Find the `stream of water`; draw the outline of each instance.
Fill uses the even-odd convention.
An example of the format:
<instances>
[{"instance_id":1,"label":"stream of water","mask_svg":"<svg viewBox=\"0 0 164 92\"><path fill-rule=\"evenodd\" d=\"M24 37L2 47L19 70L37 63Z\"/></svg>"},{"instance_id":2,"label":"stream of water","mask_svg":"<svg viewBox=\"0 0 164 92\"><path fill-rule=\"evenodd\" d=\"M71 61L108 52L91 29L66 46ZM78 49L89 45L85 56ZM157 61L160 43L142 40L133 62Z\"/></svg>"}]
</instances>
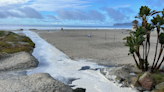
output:
<instances>
[{"instance_id":1,"label":"stream of water","mask_svg":"<svg viewBox=\"0 0 164 92\"><path fill-rule=\"evenodd\" d=\"M36 73L49 73L53 78L66 84L70 86L74 89L79 87L82 88L86 88L86 92L136 92L136 91L130 88L121 88L115 84L110 81L101 74L99 69L101 68L105 68L105 66L98 65L95 63L91 62L87 62L84 60L75 61L70 59L66 55L50 44L40 37L34 32L28 30L24 30L23 33L28 37L35 43L35 47L32 54L39 62L39 63L38 67L32 70L27 71L27 73L28 75Z\"/></svg>"}]
</instances>

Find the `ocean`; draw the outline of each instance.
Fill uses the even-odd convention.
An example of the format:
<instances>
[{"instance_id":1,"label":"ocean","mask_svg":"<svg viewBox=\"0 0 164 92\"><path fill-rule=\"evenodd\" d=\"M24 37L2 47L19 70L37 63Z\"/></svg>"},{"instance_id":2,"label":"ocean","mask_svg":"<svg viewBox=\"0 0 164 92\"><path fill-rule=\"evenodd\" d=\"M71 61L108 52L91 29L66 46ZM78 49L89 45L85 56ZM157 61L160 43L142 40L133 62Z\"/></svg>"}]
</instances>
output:
<instances>
[{"instance_id":1,"label":"ocean","mask_svg":"<svg viewBox=\"0 0 164 92\"><path fill-rule=\"evenodd\" d=\"M50 30L54 29L58 30L62 28L65 29L130 29L133 27L131 26L110 26L98 25L94 26L96 25L92 26L94 25L21 25L7 24L0 24L0 30L11 30L26 29L31 29L44 30L49 29Z\"/></svg>"}]
</instances>

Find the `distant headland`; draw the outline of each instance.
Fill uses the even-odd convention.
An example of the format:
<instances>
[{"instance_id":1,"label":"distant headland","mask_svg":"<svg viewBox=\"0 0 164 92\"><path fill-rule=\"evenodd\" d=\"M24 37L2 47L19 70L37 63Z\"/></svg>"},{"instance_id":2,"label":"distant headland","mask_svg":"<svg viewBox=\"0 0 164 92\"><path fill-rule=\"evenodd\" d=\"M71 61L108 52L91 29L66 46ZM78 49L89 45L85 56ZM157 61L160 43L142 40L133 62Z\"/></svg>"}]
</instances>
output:
<instances>
[{"instance_id":1,"label":"distant headland","mask_svg":"<svg viewBox=\"0 0 164 92\"><path fill-rule=\"evenodd\" d=\"M112 26L132 26L132 23L116 23ZM138 25L141 25L141 23L138 23Z\"/></svg>"}]
</instances>

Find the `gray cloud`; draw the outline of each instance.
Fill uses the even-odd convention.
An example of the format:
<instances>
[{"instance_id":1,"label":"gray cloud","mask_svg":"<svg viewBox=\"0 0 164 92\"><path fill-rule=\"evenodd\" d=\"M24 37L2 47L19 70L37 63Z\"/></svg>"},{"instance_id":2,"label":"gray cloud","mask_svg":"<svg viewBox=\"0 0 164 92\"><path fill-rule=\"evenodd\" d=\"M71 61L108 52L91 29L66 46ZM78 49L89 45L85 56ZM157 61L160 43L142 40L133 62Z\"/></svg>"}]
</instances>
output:
<instances>
[{"instance_id":1,"label":"gray cloud","mask_svg":"<svg viewBox=\"0 0 164 92\"><path fill-rule=\"evenodd\" d=\"M90 10L86 12L87 11L77 10L69 10L59 9L61 10L57 10L56 12L61 19L74 20L97 20L101 21L105 20L105 16L101 13L95 10Z\"/></svg>"},{"instance_id":2,"label":"gray cloud","mask_svg":"<svg viewBox=\"0 0 164 92\"><path fill-rule=\"evenodd\" d=\"M18 5L14 4L16 5L4 6L0 6L0 10L4 10L15 9L16 7L20 7L20 5Z\"/></svg>"},{"instance_id":3,"label":"gray cloud","mask_svg":"<svg viewBox=\"0 0 164 92\"><path fill-rule=\"evenodd\" d=\"M96 19L101 21L105 20L105 16L101 13L95 10L90 10L88 14L91 20L96 20Z\"/></svg>"},{"instance_id":4,"label":"gray cloud","mask_svg":"<svg viewBox=\"0 0 164 92\"><path fill-rule=\"evenodd\" d=\"M43 19L43 18L42 14L35 10L35 9L29 7L25 7L23 8L19 8L18 10L23 13L24 13L26 18L30 18Z\"/></svg>"},{"instance_id":5,"label":"gray cloud","mask_svg":"<svg viewBox=\"0 0 164 92\"><path fill-rule=\"evenodd\" d=\"M11 7L5 7L1 8L0 6L0 18L17 17L15 18L30 18L43 19L43 18L42 14L35 10L35 9L28 7L21 8L15 9L14 10L18 12L11 11L11 8L10 10Z\"/></svg>"},{"instance_id":6,"label":"gray cloud","mask_svg":"<svg viewBox=\"0 0 164 92\"><path fill-rule=\"evenodd\" d=\"M107 12L110 18L114 20L115 21L121 21L127 18L129 18L124 14L119 11L121 10L116 10L112 8L108 8L104 7L103 8L99 8Z\"/></svg>"},{"instance_id":7,"label":"gray cloud","mask_svg":"<svg viewBox=\"0 0 164 92\"><path fill-rule=\"evenodd\" d=\"M47 15L48 18L53 19L57 19L55 16L51 15Z\"/></svg>"},{"instance_id":8,"label":"gray cloud","mask_svg":"<svg viewBox=\"0 0 164 92\"><path fill-rule=\"evenodd\" d=\"M0 18L15 17L23 18L23 16L17 13L9 11L0 11Z\"/></svg>"},{"instance_id":9,"label":"gray cloud","mask_svg":"<svg viewBox=\"0 0 164 92\"><path fill-rule=\"evenodd\" d=\"M0 18L6 18L10 15L7 15L4 11L0 11Z\"/></svg>"},{"instance_id":10,"label":"gray cloud","mask_svg":"<svg viewBox=\"0 0 164 92\"><path fill-rule=\"evenodd\" d=\"M35 2L33 2L29 5L27 6L32 7L37 10L42 11L55 11L59 9L85 9L91 6L92 6L93 3L96 3L94 2L99 0L48 0L48 3L47 0L32 0ZM43 7L45 8L42 8Z\"/></svg>"}]
</instances>

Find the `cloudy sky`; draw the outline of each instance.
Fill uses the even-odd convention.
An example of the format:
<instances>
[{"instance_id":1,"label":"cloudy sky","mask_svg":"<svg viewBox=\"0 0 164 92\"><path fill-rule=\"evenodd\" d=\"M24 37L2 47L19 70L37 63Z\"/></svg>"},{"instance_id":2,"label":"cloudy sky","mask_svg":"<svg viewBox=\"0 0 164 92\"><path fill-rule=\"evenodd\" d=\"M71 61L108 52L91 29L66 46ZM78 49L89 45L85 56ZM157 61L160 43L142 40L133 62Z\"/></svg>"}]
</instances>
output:
<instances>
[{"instance_id":1,"label":"cloudy sky","mask_svg":"<svg viewBox=\"0 0 164 92\"><path fill-rule=\"evenodd\" d=\"M92 24L97 25L101 24L106 25L112 25L115 23L128 23L135 19L134 17L136 16L139 11L140 6L148 6L152 9L158 10L162 10L164 5L164 0L113 0L0 0L0 24L46 24L44 25L55 24L73 25L82 24Z\"/></svg>"}]
</instances>

